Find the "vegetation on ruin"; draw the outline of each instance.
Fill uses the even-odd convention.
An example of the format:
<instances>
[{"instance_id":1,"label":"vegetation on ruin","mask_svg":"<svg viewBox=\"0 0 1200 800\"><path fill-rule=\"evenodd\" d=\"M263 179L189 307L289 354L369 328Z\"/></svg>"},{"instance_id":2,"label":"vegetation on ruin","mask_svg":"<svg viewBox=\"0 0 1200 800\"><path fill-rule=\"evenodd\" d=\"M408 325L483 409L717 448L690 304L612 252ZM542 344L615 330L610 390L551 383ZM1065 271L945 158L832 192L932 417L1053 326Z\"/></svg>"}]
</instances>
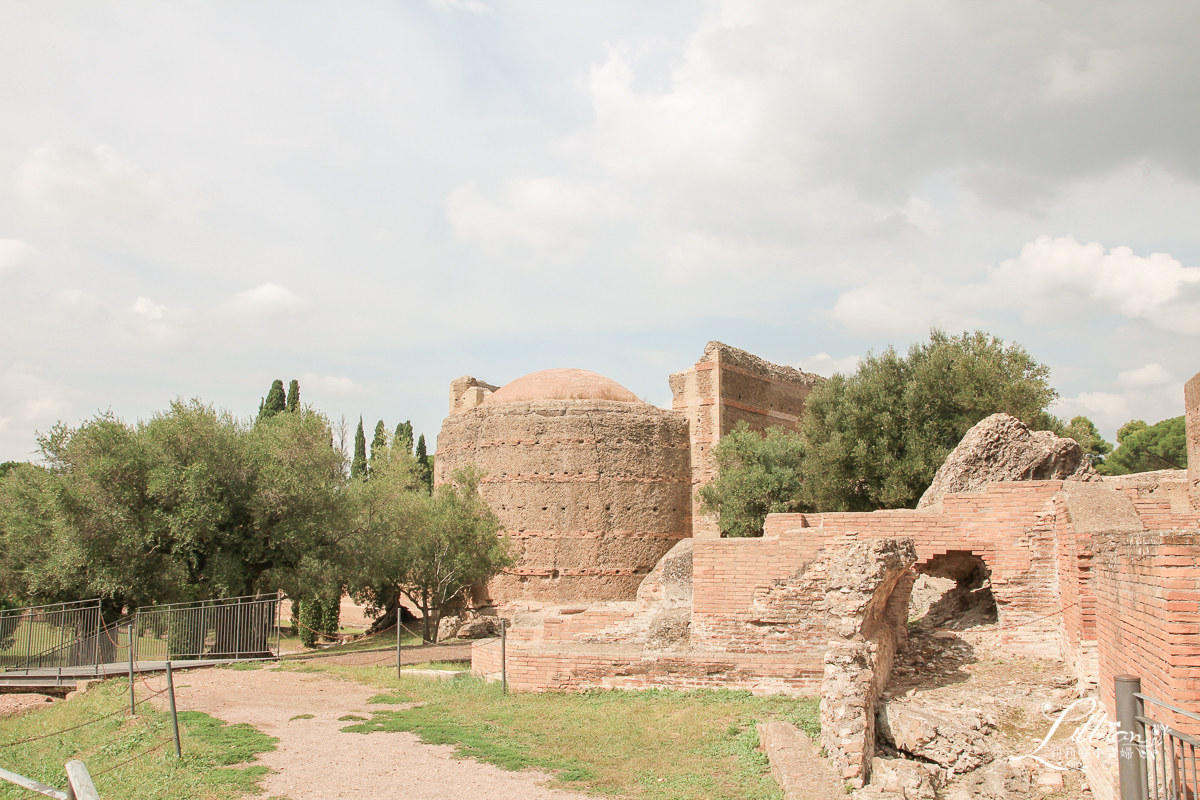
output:
<instances>
[{"instance_id":1,"label":"vegetation on ruin","mask_svg":"<svg viewBox=\"0 0 1200 800\"><path fill-rule=\"evenodd\" d=\"M1106 445L1086 418L1078 417L1067 427L1046 411L1058 395L1048 382L1049 368L1035 360L1020 346L979 331L953 336L935 328L927 342L914 344L904 356L891 347L880 353L868 353L853 375L837 374L815 386L807 401L798 433L776 430L761 438L740 429L721 439L712 451L719 475L702 494L706 510L719 513L722 532L732 536L761 535L764 516L771 511L854 511L914 507L944 460L971 427L992 413L1005 412L1035 429L1090 431L1092 452L1100 452Z\"/></svg>"},{"instance_id":2,"label":"vegetation on ruin","mask_svg":"<svg viewBox=\"0 0 1200 800\"><path fill-rule=\"evenodd\" d=\"M1048 382L1049 368L1035 360L1020 346L979 331L953 336L935 328L927 342L914 344L904 356L890 348L879 354L869 353L852 376L836 375L815 387L807 400L800 431L804 448L805 500L816 511L868 511L883 508L913 508L945 459L972 426L993 413L1004 412L1039 430L1053 426L1046 410L1058 395Z\"/></svg>"},{"instance_id":3,"label":"vegetation on ruin","mask_svg":"<svg viewBox=\"0 0 1200 800\"><path fill-rule=\"evenodd\" d=\"M499 686L468 677L448 682L406 677L397 680L394 667L305 666L294 669L322 672L377 687L386 692L373 699L376 703L419 702L419 707L403 710L372 711L370 720L346 726L344 730L370 735L382 731L411 731L427 743L455 745L458 753L508 769L536 768L552 773L561 788L651 799L724 798L779 798L779 789L771 777L765 755L758 750L756 722L787 718L814 737L819 733L817 698L755 697L747 692L654 690L636 691L592 690L580 693L551 692L502 694Z\"/></svg>"},{"instance_id":4,"label":"vegetation on ruin","mask_svg":"<svg viewBox=\"0 0 1200 800\"><path fill-rule=\"evenodd\" d=\"M1122 426L1117 433L1118 446L1099 468L1103 474L1118 475L1166 469L1187 469L1186 423L1184 415L1149 425L1141 420L1133 420Z\"/></svg>"},{"instance_id":5,"label":"vegetation on ruin","mask_svg":"<svg viewBox=\"0 0 1200 800\"><path fill-rule=\"evenodd\" d=\"M703 513L719 515L721 529L728 537L761 536L766 514L805 510L801 465L803 454L802 440L798 435L781 427L770 428L764 436L750 430L745 420L739 422L735 430L723 437L711 452L718 478L700 490Z\"/></svg>"},{"instance_id":6,"label":"vegetation on ruin","mask_svg":"<svg viewBox=\"0 0 1200 800\"><path fill-rule=\"evenodd\" d=\"M92 687L85 695L0 720L0 750L5 768L65 791L64 763L72 759L83 760L104 800L138 800L149 797L191 798L209 800L234 800L257 792L259 783L268 771L265 766L233 767L254 759L257 754L274 749L276 740L245 724L229 725L208 715L189 711L179 713L183 758L175 757L169 715L142 703L135 718L128 717L128 684L111 680ZM28 790L0 781L0 800L29 797ZM78 729L23 744L6 744L59 731L115 713Z\"/></svg>"}]
</instances>

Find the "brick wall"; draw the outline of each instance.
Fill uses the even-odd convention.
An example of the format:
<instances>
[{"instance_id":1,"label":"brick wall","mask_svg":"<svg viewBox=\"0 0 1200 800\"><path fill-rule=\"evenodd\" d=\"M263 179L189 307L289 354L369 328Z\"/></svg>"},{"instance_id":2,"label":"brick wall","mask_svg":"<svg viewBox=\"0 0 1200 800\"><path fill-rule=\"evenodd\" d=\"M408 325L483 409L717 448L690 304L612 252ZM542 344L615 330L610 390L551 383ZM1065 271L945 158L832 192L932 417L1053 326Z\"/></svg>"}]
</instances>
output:
<instances>
[{"instance_id":1,"label":"brick wall","mask_svg":"<svg viewBox=\"0 0 1200 800\"><path fill-rule=\"evenodd\" d=\"M700 514L699 490L716 476L710 452L722 436L733 430L739 421L745 421L752 431L762 432L773 426L795 429L803 412L805 400L815 384L823 378L793 368L770 363L747 352L718 342L709 342L701 358L690 370L672 374L669 381L673 396L673 409L686 417L691 427L693 502L693 536L697 538L718 538L720 533L716 518Z\"/></svg>"},{"instance_id":2,"label":"brick wall","mask_svg":"<svg viewBox=\"0 0 1200 800\"><path fill-rule=\"evenodd\" d=\"M919 560L917 569L950 552L969 552L980 557L991 571L992 589L999 609L1002 644L1016 654L1038 657L1058 657L1057 639L1060 623L1057 615L1063 604L1059 591L1059 554L1056 540L1054 496L1063 489L1063 481L993 483L984 492L947 495L941 512L901 510L860 513L803 514L769 514L766 524L767 537L779 537L782 547L790 547L795 553L812 552L823 542L854 541L861 538L910 537L915 541Z\"/></svg>"},{"instance_id":3,"label":"brick wall","mask_svg":"<svg viewBox=\"0 0 1200 800\"><path fill-rule=\"evenodd\" d=\"M1096 590L1098 606L1100 693L1109 711L1113 711L1113 676L1127 672L1141 677L1143 693L1184 708L1200 709L1200 529L1185 531L1148 531L1134 536L1114 534L1098 536L1095 545ZM1159 708L1150 713L1186 732L1200 735L1200 724L1181 719Z\"/></svg>"}]
</instances>

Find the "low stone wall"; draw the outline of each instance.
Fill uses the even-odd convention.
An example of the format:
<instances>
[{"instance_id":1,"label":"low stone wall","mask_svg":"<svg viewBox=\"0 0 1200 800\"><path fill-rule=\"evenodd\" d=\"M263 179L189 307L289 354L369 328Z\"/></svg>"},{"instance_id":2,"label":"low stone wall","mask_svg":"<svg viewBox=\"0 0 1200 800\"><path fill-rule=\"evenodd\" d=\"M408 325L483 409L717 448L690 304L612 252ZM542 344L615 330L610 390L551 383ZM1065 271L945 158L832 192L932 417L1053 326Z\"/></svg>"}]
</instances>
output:
<instances>
[{"instance_id":1,"label":"low stone wall","mask_svg":"<svg viewBox=\"0 0 1200 800\"><path fill-rule=\"evenodd\" d=\"M665 653L615 645L514 643L510 638L507 649L509 687L515 691L578 690L590 688L648 689L653 688L746 690L756 694L783 694L791 696L811 696L819 691L823 677L822 669L798 663L784 655L701 653ZM500 648L498 639L474 642L472 649L472 674L486 679L498 679L500 675Z\"/></svg>"}]
</instances>

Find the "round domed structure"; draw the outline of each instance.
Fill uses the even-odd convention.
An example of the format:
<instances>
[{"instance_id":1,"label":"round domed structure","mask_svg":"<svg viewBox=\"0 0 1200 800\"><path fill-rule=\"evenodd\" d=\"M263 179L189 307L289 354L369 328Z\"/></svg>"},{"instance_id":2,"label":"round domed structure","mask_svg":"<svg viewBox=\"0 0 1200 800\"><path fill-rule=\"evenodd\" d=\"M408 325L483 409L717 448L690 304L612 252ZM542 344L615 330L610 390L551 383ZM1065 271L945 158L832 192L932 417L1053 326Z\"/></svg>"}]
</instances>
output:
<instances>
[{"instance_id":1,"label":"round domed structure","mask_svg":"<svg viewBox=\"0 0 1200 800\"><path fill-rule=\"evenodd\" d=\"M534 372L510 382L491 394L483 401L482 405L495 405L523 401L546 400L607 400L629 403L643 403L634 394L613 380L587 370L568 368L556 368Z\"/></svg>"},{"instance_id":2,"label":"round domed structure","mask_svg":"<svg viewBox=\"0 0 1200 800\"><path fill-rule=\"evenodd\" d=\"M675 543L691 535L691 481L689 431L685 416L645 403L615 381L582 369L554 369L531 373L489 393L476 407L459 407L445 420L436 444L435 481L446 482L457 469L472 464L485 473L479 489L514 542L518 563L487 585L490 602L505 603L524 600L552 603L634 600L639 583Z\"/></svg>"}]
</instances>

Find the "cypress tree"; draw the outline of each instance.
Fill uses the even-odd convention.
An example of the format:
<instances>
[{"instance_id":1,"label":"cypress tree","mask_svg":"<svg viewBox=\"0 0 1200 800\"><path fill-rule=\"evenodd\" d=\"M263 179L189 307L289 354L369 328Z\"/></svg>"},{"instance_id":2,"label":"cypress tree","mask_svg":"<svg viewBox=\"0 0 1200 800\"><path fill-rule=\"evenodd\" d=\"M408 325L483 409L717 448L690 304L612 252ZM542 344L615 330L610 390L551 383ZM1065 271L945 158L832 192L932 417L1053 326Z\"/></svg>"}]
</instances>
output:
<instances>
[{"instance_id":1,"label":"cypress tree","mask_svg":"<svg viewBox=\"0 0 1200 800\"><path fill-rule=\"evenodd\" d=\"M283 386L282 380L277 379L273 382L268 394L265 399L260 405L260 411L258 416L258 420L269 418L285 410L287 406L287 401Z\"/></svg>"},{"instance_id":2,"label":"cypress tree","mask_svg":"<svg viewBox=\"0 0 1200 800\"><path fill-rule=\"evenodd\" d=\"M370 458L373 460L385 450L387 446L385 425L383 420L379 420L376 426L370 452Z\"/></svg>"},{"instance_id":3,"label":"cypress tree","mask_svg":"<svg viewBox=\"0 0 1200 800\"><path fill-rule=\"evenodd\" d=\"M300 389L298 380L293 379L290 383L286 399L286 411L293 412L299 411L300 407Z\"/></svg>"},{"instance_id":4,"label":"cypress tree","mask_svg":"<svg viewBox=\"0 0 1200 800\"><path fill-rule=\"evenodd\" d=\"M411 421L407 421L397 426L396 440L396 444L403 448L405 452L411 455L413 452L413 430Z\"/></svg>"},{"instance_id":5,"label":"cypress tree","mask_svg":"<svg viewBox=\"0 0 1200 800\"><path fill-rule=\"evenodd\" d=\"M423 434L419 438L416 450L416 458L421 468L422 475L427 485L431 487L432 483L432 473L426 448L425 438Z\"/></svg>"},{"instance_id":6,"label":"cypress tree","mask_svg":"<svg viewBox=\"0 0 1200 800\"><path fill-rule=\"evenodd\" d=\"M354 454L351 466L351 478L361 478L365 480L367 476L366 442L361 415L355 435L355 441Z\"/></svg>"}]
</instances>

